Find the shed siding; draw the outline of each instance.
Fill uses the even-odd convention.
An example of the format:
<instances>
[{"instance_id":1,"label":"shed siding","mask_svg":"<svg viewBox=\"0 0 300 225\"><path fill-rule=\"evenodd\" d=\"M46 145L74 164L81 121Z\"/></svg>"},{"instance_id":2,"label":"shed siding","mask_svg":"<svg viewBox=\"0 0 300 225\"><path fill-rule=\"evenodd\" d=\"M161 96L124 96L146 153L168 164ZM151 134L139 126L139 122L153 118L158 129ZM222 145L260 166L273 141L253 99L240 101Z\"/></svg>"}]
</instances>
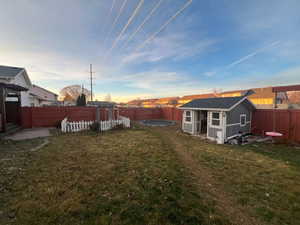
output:
<instances>
[{"instance_id":1,"label":"shed siding","mask_svg":"<svg viewBox=\"0 0 300 225\"><path fill-rule=\"evenodd\" d=\"M213 138L217 138L217 133L218 131L222 131L222 129L220 128L209 127L208 130L208 137Z\"/></svg>"},{"instance_id":2,"label":"shed siding","mask_svg":"<svg viewBox=\"0 0 300 225\"><path fill-rule=\"evenodd\" d=\"M207 136L208 138L217 140L217 132L220 131L221 131L223 135L223 130L225 119L224 121L225 115L225 113L223 112L218 112L220 113L220 118L221 122L220 120L221 126L219 127L214 127L211 125L212 119L212 114L213 112L217 112L219 111L208 111L208 127Z\"/></svg>"},{"instance_id":3,"label":"shed siding","mask_svg":"<svg viewBox=\"0 0 300 225\"><path fill-rule=\"evenodd\" d=\"M183 130L184 132L191 133L192 135L193 129L192 124L190 123L183 123Z\"/></svg>"},{"instance_id":4,"label":"shed siding","mask_svg":"<svg viewBox=\"0 0 300 225\"><path fill-rule=\"evenodd\" d=\"M194 125L192 124L194 124L195 116L195 112L192 110L185 110L183 114L182 124L182 128L184 132L192 134L194 133L194 128L193 130ZM185 122L185 113L186 111L190 111L191 113L191 123Z\"/></svg>"},{"instance_id":5,"label":"shed siding","mask_svg":"<svg viewBox=\"0 0 300 225\"><path fill-rule=\"evenodd\" d=\"M226 134L226 138L236 135L240 132L245 133L250 132L251 128L251 111L253 111L246 106L248 105L241 103L243 104L240 104L231 111L227 113L227 121ZM241 115L244 114L246 115L246 126L241 126L240 123L240 115ZM233 124L235 125L230 125Z\"/></svg>"},{"instance_id":6,"label":"shed siding","mask_svg":"<svg viewBox=\"0 0 300 225\"><path fill-rule=\"evenodd\" d=\"M227 114L227 125L233 124L240 123L240 115L242 114L246 114L246 120L247 122L250 121L251 117L250 119L251 111L243 104L239 104L239 105L229 112Z\"/></svg>"},{"instance_id":7,"label":"shed siding","mask_svg":"<svg viewBox=\"0 0 300 225\"><path fill-rule=\"evenodd\" d=\"M226 138L233 136L239 133L240 132L245 133L250 132L251 128L250 130L250 123L247 123L246 126L241 127L240 125L228 126L226 129Z\"/></svg>"}]
</instances>

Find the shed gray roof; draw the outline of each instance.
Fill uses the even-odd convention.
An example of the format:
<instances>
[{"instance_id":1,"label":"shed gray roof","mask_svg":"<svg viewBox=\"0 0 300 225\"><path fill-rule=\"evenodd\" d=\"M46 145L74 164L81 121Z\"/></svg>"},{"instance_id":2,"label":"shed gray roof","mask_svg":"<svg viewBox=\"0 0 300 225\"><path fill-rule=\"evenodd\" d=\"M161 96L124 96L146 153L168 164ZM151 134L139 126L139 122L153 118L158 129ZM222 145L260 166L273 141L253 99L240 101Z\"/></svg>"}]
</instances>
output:
<instances>
[{"instance_id":1,"label":"shed gray roof","mask_svg":"<svg viewBox=\"0 0 300 225\"><path fill-rule=\"evenodd\" d=\"M196 99L181 106L181 108L197 108L202 109L200 108L207 109L229 109L240 101L245 98L246 100L245 96L242 96L238 97L224 97L214 98L200 99Z\"/></svg>"},{"instance_id":2,"label":"shed gray roof","mask_svg":"<svg viewBox=\"0 0 300 225\"><path fill-rule=\"evenodd\" d=\"M16 76L18 74L23 70L25 69L16 67L5 66L0 66L0 77L9 77L9 78L11 77L12 78Z\"/></svg>"}]
</instances>

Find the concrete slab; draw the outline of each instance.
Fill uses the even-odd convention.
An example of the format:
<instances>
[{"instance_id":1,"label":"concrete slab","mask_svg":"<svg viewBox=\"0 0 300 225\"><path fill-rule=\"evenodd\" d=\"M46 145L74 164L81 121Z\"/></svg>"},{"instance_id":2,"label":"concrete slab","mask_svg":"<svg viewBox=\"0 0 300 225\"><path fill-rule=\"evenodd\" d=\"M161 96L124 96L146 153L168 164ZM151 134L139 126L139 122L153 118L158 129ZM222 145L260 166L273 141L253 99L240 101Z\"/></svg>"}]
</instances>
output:
<instances>
[{"instance_id":1,"label":"concrete slab","mask_svg":"<svg viewBox=\"0 0 300 225\"><path fill-rule=\"evenodd\" d=\"M49 128L35 128L33 129L25 129L18 132L12 135L5 137L4 139L8 140L12 140L16 141L23 140L33 139L36 138L47 137L51 136L51 134L49 130Z\"/></svg>"}]
</instances>

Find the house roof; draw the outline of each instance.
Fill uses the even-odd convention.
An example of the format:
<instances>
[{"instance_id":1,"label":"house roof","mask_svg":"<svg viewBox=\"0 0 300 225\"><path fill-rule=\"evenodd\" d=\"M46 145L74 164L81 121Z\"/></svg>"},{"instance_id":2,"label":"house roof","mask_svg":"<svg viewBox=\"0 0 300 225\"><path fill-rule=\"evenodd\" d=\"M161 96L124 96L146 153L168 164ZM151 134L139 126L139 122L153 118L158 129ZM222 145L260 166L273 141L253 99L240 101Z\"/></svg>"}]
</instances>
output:
<instances>
[{"instance_id":1,"label":"house roof","mask_svg":"<svg viewBox=\"0 0 300 225\"><path fill-rule=\"evenodd\" d=\"M205 109L213 109L228 110L244 100L246 100L248 99L244 96L241 96L237 97L220 97L216 98L198 99L192 100L192 101L181 106L180 108L186 108Z\"/></svg>"},{"instance_id":2,"label":"house roof","mask_svg":"<svg viewBox=\"0 0 300 225\"><path fill-rule=\"evenodd\" d=\"M25 69L22 68L14 67L6 66L0 66L0 77L12 78L19 74L19 73Z\"/></svg>"},{"instance_id":3,"label":"house roof","mask_svg":"<svg viewBox=\"0 0 300 225\"><path fill-rule=\"evenodd\" d=\"M32 87L35 88L40 89L47 92L56 96L59 96L57 94L48 90L37 85L33 84Z\"/></svg>"},{"instance_id":4,"label":"house roof","mask_svg":"<svg viewBox=\"0 0 300 225\"><path fill-rule=\"evenodd\" d=\"M273 87L272 90L274 92L280 92L295 91L300 91L300 85L290 85L288 86L281 86Z\"/></svg>"},{"instance_id":5,"label":"house roof","mask_svg":"<svg viewBox=\"0 0 300 225\"><path fill-rule=\"evenodd\" d=\"M0 88L10 89L16 91L28 91L28 89L18 85L13 84L1 83L0 84Z\"/></svg>"}]
</instances>

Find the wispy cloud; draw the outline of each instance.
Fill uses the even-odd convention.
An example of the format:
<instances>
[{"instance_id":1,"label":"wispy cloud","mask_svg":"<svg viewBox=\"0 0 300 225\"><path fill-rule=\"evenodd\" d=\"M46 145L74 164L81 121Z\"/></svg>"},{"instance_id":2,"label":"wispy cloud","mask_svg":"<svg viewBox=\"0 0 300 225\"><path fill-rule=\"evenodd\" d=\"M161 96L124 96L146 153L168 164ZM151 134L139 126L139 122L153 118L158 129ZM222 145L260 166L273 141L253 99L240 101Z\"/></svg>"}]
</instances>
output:
<instances>
[{"instance_id":1,"label":"wispy cloud","mask_svg":"<svg viewBox=\"0 0 300 225\"><path fill-rule=\"evenodd\" d=\"M192 40L188 34L173 34L154 39L152 43L148 47L143 50L136 51L125 56L122 60L123 63L131 63L135 64L137 63L152 62L156 62L167 59L170 59L175 61L191 57L197 55L205 53L212 50L211 49L217 42L216 40L203 38L203 40L197 42L191 45Z\"/></svg>"}]
</instances>

